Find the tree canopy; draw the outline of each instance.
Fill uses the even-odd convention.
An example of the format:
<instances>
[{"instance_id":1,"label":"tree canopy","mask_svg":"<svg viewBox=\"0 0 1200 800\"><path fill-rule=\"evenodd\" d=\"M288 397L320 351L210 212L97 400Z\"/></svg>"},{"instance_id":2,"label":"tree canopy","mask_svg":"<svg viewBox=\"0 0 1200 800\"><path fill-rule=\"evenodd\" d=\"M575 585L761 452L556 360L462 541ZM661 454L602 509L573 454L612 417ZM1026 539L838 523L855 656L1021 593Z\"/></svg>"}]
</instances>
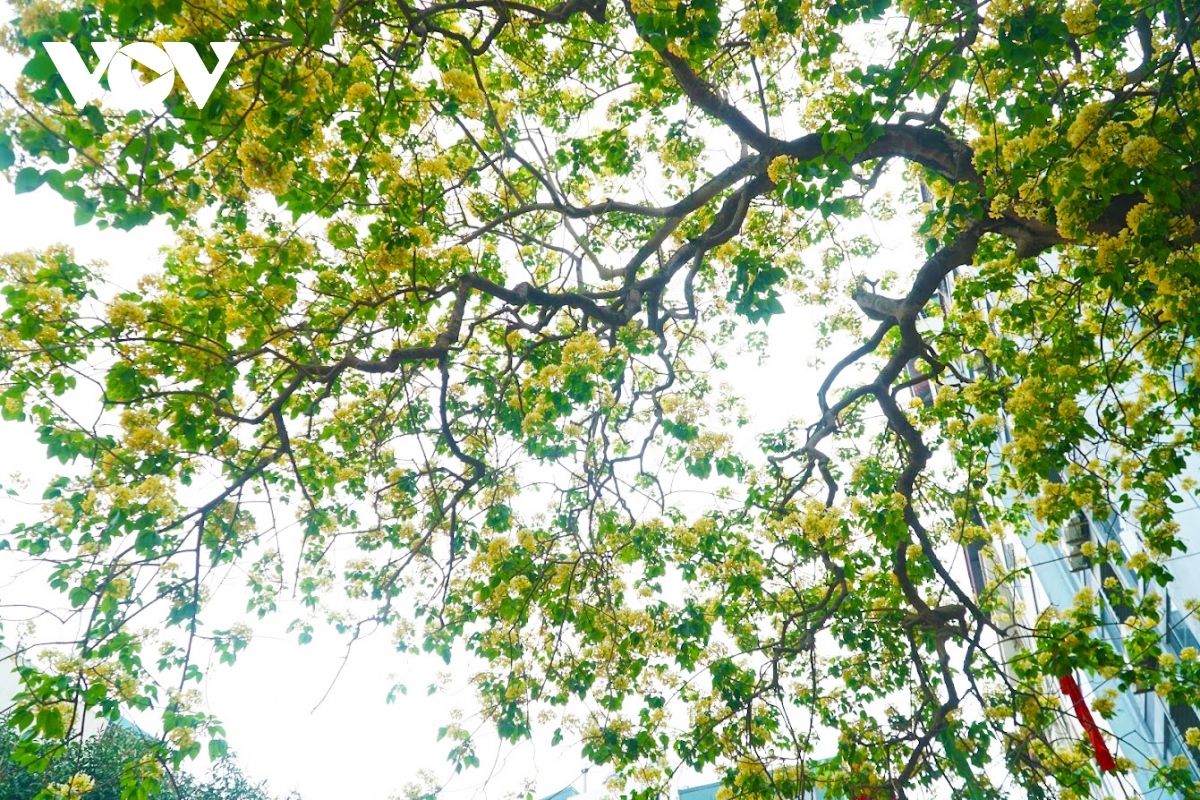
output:
<instances>
[{"instance_id":1,"label":"tree canopy","mask_svg":"<svg viewBox=\"0 0 1200 800\"><path fill-rule=\"evenodd\" d=\"M158 709L181 758L221 730L187 701L210 648L231 663L250 633L205 622L216 575L244 575L259 615L295 590L312 610L294 629L305 642L324 618L350 639L387 629L401 650L468 651L488 666L475 681L486 715L513 742L545 729L613 770L625 795L653 798L681 766L717 771L739 796L791 796L814 782L830 797L905 797L948 786L971 797L1084 796L1100 777L1085 741L1053 741L1049 725L1065 712L1054 680L1070 670L1155 688L1169 703L1197 703L1200 669L1194 649L1176 658L1162 644L1162 589L1185 542L1172 510L1192 488L1182 476L1200 441L1198 217L1200 106L1196 4L1179 0L562 0L107 0L78 4L24 0L4 42L28 61L0 111L0 161L20 193L46 185L74 204L76 221L128 229L163 218L177 235L159 270L121 291L64 247L3 257L2 415L31 426L65 474L44 489L44 515L7 535L14 557L40 563L67 610L72 642L24 669L27 692L9 720L27 737L62 734L60 703ZM1124 515L1137 531L1137 553L1091 542L1085 554L1150 587L1118 581L1038 617L1007 667L998 645L1017 625L1005 568L977 596L966 583L955 546L1021 531L1052 541L1079 512ZM241 45L203 109L177 91L159 112L76 105L42 44L71 41L95 65L89 41L192 42L210 66L209 41ZM779 314L811 306L829 359L813 417L747 442L737 424L756 399L718 391L721 367L735 346L758 343ZM884 275L870 224L910 212L925 255ZM450 723L451 757L460 768L478 763L468 731ZM1184 762L1159 764L1158 783L1194 793ZM1124 646L1104 635L1102 603L1124 608ZM908 390L926 384L936 400L915 403ZM835 739L835 758L810 757Z\"/></svg>"},{"instance_id":2,"label":"tree canopy","mask_svg":"<svg viewBox=\"0 0 1200 800\"><path fill-rule=\"evenodd\" d=\"M207 779L199 779L185 772L172 772L165 768L160 743L131 728L115 723L98 734L80 741L74 739L64 747L52 742L32 754L22 747L18 735L7 727L0 729L0 781L6 800L77 800L85 796L90 800L119 800L130 796L152 800L272 800L263 783L254 784L240 768L231 754L218 758ZM299 800L294 793L288 800Z\"/></svg>"}]
</instances>

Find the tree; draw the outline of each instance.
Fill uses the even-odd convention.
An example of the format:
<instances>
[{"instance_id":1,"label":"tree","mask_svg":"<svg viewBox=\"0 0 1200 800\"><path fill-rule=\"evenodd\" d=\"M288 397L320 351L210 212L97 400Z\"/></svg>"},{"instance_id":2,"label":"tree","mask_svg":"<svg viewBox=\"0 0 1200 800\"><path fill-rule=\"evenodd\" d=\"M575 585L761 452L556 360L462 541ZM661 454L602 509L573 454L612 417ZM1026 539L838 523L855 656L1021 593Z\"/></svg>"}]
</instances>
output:
<instances>
[{"instance_id":1,"label":"tree","mask_svg":"<svg viewBox=\"0 0 1200 800\"><path fill-rule=\"evenodd\" d=\"M86 797L90 800L117 800L130 796L152 800L271 800L264 783L254 784L245 776L230 754L215 761L208 779L201 780L185 772L170 772L164 768L160 743L132 729L118 725L110 725L104 731L81 742L75 739L64 746L52 744L30 749L10 728L0 728L0 783L4 788L6 800L44 800ZM38 765L34 759L45 759Z\"/></svg>"},{"instance_id":2,"label":"tree","mask_svg":"<svg viewBox=\"0 0 1200 800\"><path fill-rule=\"evenodd\" d=\"M1021 658L1004 670L995 643L1013 632L999 585L973 595L948 557L954 542L990 542L1004 530L1056 532L1083 509L1133 515L1146 546L1125 565L1150 586L1172 581L1167 559L1185 547L1171 509L1200 438L1197 363L1197 8L1177 0L842 0L827 3L696 0L483 0L261 3L112 0L69 8L29 2L6 41L29 61L7 96L0 159L20 192L46 184L76 205L76 221L126 228L165 218L179 236L158 274L119 294L65 248L4 259L4 416L34 425L47 452L71 470L45 490L45 517L12 533L12 548L44 564L83 630L63 663L27 671L28 697L14 724L43 733L58 730L50 700L161 708L192 754L212 721L179 705L179 690L198 678L201 643L233 661L246 632L205 625L206 586L226 564L249 575L253 609L268 614L286 585L351 640L383 627L405 648L449 654L461 645L489 665L478 692L501 737L528 737L540 710L588 709L554 734L582 738L584 756L615 769L632 796L651 797L679 765L717 768L738 792L771 797L817 780L830 797L910 796L922 786L951 786L976 798L1007 796L989 762L1032 795L1082 796L1099 778L1088 750L1047 740L1047 725L1064 712L1052 680L1073 669L1155 687L1169 702L1196 703L1200 663L1164 652L1157 595L1111 586L1134 629L1120 649L1100 633L1098 595L1039 619ZM724 349L799 304L826 308L821 336L837 357L817 391L818 416L747 445L735 436L737 405L714 391ZM202 109L177 91L159 113L74 105L42 42L164 41L217 42L241 43L230 68ZM885 188L902 183L926 256L877 287L856 273L875 248L865 223L895 213ZM661 476L680 469L711 494L706 508L679 499ZM147 660L137 630L161 620L180 637ZM1156 780L1180 792L1196 791L1181 764L1163 764ZM476 764L469 734L450 726L457 766ZM832 729L838 757L816 763L807 755ZM928 381L937 402L908 404L904 390ZM1122 556L1092 547L1096 563Z\"/></svg>"}]
</instances>

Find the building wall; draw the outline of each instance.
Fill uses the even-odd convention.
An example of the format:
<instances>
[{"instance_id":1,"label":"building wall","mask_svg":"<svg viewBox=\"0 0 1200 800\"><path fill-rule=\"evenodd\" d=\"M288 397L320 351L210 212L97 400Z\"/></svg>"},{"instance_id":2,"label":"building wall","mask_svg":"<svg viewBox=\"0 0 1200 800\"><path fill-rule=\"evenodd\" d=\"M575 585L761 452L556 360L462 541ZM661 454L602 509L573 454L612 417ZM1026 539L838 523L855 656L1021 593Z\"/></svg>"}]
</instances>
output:
<instances>
[{"instance_id":1,"label":"building wall","mask_svg":"<svg viewBox=\"0 0 1200 800\"><path fill-rule=\"evenodd\" d=\"M1121 565L1072 565L1069 544L1047 544L1037 541L1042 528L1032 519L1027 534L1011 537L995 546L999 558L1013 562L1023 554L1025 564L1031 567L1032 579L1014 586L1009 601L1024 614L1027 627L1047 604L1066 609L1073 605L1075 596L1086 586L1095 590L1102 599L1102 633L1120 650L1124 644L1123 610L1110 602L1102 583L1111 576L1140 594L1150 589ZM1150 761L1166 762L1181 754L1189 760L1194 775L1200 780L1200 751L1187 746L1182 736L1189 727L1200 727L1200 717L1191 706L1170 707L1152 691L1139 692L1131 689L1119 693L1115 716L1105 724L1120 741L1120 753L1140 765L1135 777L1139 790L1150 800L1160 800L1166 793L1152 788ZM1200 502L1195 495L1182 491L1174 509L1185 549L1167 562L1176 580L1168 588L1153 587L1164 596L1162 624L1163 650L1178 656L1183 647L1200 647L1200 625L1183 610L1184 600L1200 597ZM1085 515L1091 540L1101 546L1115 541L1127 557L1142 551L1141 538L1134 522L1136 505L1123 517L1115 512L1104 520ZM977 546L964 548L976 593L993 577ZM1118 686L1115 680L1106 681L1097 675L1086 675L1090 696ZM953 276L943 283L938 299L946 309L953 293ZM1011 439L1003 420L1000 441L993 453L993 464L1000 464L1002 446ZM1190 460L1185 475L1200 480L1200 460ZM1001 644L1005 657L1010 658L1021 645L1019 639ZM1183 379L1191 367L1182 367L1174 379ZM1016 564L1004 564L1005 571L1011 570ZM1077 725L1072 735L1079 736Z\"/></svg>"}]
</instances>

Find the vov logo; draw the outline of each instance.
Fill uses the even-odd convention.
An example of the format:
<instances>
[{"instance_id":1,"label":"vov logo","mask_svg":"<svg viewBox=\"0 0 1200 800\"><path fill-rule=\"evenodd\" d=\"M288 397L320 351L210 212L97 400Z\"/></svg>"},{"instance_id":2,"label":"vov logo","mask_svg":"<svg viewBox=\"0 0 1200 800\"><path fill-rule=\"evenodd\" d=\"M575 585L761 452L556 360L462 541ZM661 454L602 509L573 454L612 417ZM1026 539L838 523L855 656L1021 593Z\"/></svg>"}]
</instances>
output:
<instances>
[{"instance_id":1,"label":"vov logo","mask_svg":"<svg viewBox=\"0 0 1200 800\"><path fill-rule=\"evenodd\" d=\"M104 94L101 80L107 68L109 92L103 99L105 104L121 110L159 110L172 90L176 71L197 106L203 108L239 47L239 43L227 41L209 43L218 58L217 66L209 73L192 43L168 42L158 45L146 42L137 42L124 45L117 41L102 41L90 43L100 61L94 70L88 69L74 44L62 42L45 42L44 47L70 92L76 106L80 108ZM133 66L135 62L160 75L144 84L135 76Z\"/></svg>"}]
</instances>

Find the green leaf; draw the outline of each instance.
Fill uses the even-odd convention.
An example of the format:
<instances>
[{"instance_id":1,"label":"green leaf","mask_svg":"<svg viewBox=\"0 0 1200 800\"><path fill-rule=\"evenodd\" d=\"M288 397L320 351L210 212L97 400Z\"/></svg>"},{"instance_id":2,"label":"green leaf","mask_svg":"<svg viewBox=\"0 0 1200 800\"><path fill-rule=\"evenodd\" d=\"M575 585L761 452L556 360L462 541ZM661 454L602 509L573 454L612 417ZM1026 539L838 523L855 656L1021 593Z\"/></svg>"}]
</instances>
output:
<instances>
[{"instance_id":1,"label":"green leaf","mask_svg":"<svg viewBox=\"0 0 1200 800\"><path fill-rule=\"evenodd\" d=\"M22 70L22 75L39 82L45 81L57 75L56 67L44 48L38 48L33 58L28 61Z\"/></svg>"},{"instance_id":2,"label":"green leaf","mask_svg":"<svg viewBox=\"0 0 1200 800\"><path fill-rule=\"evenodd\" d=\"M76 586L70 590L68 597L69 602L72 608L79 608L85 605L93 596L92 591L86 587Z\"/></svg>"},{"instance_id":3,"label":"green leaf","mask_svg":"<svg viewBox=\"0 0 1200 800\"><path fill-rule=\"evenodd\" d=\"M0 170L7 169L15 164L15 153L12 147L10 138L5 134L0 134Z\"/></svg>"},{"instance_id":4,"label":"green leaf","mask_svg":"<svg viewBox=\"0 0 1200 800\"><path fill-rule=\"evenodd\" d=\"M76 226L81 226L86 224L92 220L95 215L95 209L90 207L86 204L80 204L75 206L73 221Z\"/></svg>"},{"instance_id":5,"label":"green leaf","mask_svg":"<svg viewBox=\"0 0 1200 800\"><path fill-rule=\"evenodd\" d=\"M14 189L17 194L27 193L33 191L41 186L45 180L45 176L35 168L27 167L22 169L18 172L14 181Z\"/></svg>"},{"instance_id":6,"label":"green leaf","mask_svg":"<svg viewBox=\"0 0 1200 800\"><path fill-rule=\"evenodd\" d=\"M216 761L225 758L228 754L228 745L225 739L211 739L208 743L208 755L211 760Z\"/></svg>"}]
</instances>

